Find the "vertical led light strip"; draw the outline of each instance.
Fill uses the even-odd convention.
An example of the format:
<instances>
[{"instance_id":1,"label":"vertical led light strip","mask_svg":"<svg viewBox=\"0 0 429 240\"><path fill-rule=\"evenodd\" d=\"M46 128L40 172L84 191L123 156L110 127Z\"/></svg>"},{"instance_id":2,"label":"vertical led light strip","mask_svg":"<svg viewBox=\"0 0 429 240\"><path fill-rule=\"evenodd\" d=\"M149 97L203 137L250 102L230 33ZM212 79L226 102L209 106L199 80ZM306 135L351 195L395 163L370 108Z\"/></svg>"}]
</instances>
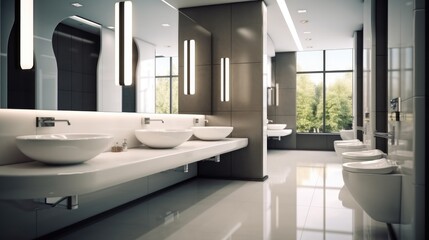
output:
<instances>
[{"instance_id":1,"label":"vertical led light strip","mask_svg":"<svg viewBox=\"0 0 429 240\"><path fill-rule=\"evenodd\" d=\"M230 69L229 58L221 58L221 101L224 102L226 101L227 103L230 99Z\"/></svg>"},{"instance_id":2,"label":"vertical led light strip","mask_svg":"<svg viewBox=\"0 0 429 240\"><path fill-rule=\"evenodd\" d=\"M115 5L115 81L116 85L127 86L132 84L132 1L126 1L124 2L116 2Z\"/></svg>"},{"instance_id":3,"label":"vertical led light strip","mask_svg":"<svg viewBox=\"0 0 429 240\"><path fill-rule=\"evenodd\" d=\"M196 91L195 88L196 83L195 82L195 40L185 40L184 43L184 94L187 95L194 95Z\"/></svg>"},{"instance_id":4,"label":"vertical led light strip","mask_svg":"<svg viewBox=\"0 0 429 240\"><path fill-rule=\"evenodd\" d=\"M275 86L275 106L279 106L279 83L276 83Z\"/></svg>"},{"instance_id":5,"label":"vertical led light strip","mask_svg":"<svg viewBox=\"0 0 429 240\"><path fill-rule=\"evenodd\" d=\"M34 47L33 38L33 0L20 0L20 65L22 69L30 69L34 66L33 57L33 51Z\"/></svg>"}]
</instances>

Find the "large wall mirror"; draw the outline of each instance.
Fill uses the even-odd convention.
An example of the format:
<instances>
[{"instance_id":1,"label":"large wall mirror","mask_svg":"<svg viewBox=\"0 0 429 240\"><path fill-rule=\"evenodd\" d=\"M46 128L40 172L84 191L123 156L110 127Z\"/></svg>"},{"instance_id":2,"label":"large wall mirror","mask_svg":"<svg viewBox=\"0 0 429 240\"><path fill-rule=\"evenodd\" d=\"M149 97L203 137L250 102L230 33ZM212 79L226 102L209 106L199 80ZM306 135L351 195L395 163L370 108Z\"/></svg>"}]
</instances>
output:
<instances>
[{"instance_id":1,"label":"large wall mirror","mask_svg":"<svg viewBox=\"0 0 429 240\"><path fill-rule=\"evenodd\" d=\"M1 0L1 36L0 40L1 50L0 107L5 108L94 111L113 112L178 113L179 79L179 17L182 13L160 0L133 1L133 60L134 84L128 87L116 86L114 82L114 47L115 3L119 0L78 0L74 1L34 0L34 57L35 65L32 70L22 71L18 67L15 50L19 43L15 21L15 0ZM207 54L211 54L211 49L206 49ZM207 101L212 101L209 96Z\"/></svg>"}]
</instances>

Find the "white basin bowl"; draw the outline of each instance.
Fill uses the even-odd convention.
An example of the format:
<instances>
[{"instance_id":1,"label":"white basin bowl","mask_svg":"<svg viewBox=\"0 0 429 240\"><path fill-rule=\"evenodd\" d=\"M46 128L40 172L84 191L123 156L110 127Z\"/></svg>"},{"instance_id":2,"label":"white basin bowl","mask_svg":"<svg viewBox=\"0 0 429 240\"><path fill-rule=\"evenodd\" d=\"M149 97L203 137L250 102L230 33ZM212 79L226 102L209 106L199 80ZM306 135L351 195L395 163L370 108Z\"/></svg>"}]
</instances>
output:
<instances>
[{"instance_id":1,"label":"white basin bowl","mask_svg":"<svg viewBox=\"0 0 429 240\"><path fill-rule=\"evenodd\" d=\"M286 128L287 124L267 124L267 129L270 130L281 130Z\"/></svg>"},{"instance_id":2,"label":"white basin bowl","mask_svg":"<svg viewBox=\"0 0 429 240\"><path fill-rule=\"evenodd\" d=\"M267 132L267 136L270 137L280 137L287 136L291 134L292 134L292 129L284 129L276 130L268 129Z\"/></svg>"},{"instance_id":3,"label":"white basin bowl","mask_svg":"<svg viewBox=\"0 0 429 240\"><path fill-rule=\"evenodd\" d=\"M81 163L91 159L107 149L113 139L113 135L104 134L68 133L66 134L30 135L16 137L16 145L21 152L30 158L48 164L53 164L60 165Z\"/></svg>"},{"instance_id":4,"label":"white basin bowl","mask_svg":"<svg viewBox=\"0 0 429 240\"><path fill-rule=\"evenodd\" d=\"M344 163L343 166L343 170L351 172L360 173L386 174L390 173L395 170L396 170L398 166L390 161L384 158L368 161L352 162Z\"/></svg>"},{"instance_id":5,"label":"white basin bowl","mask_svg":"<svg viewBox=\"0 0 429 240\"><path fill-rule=\"evenodd\" d=\"M198 138L202 140L212 140L210 141L216 140L220 140L225 138L233 131L233 127L229 126L206 126L204 127L193 127L194 135Z\"/></svg>"},{"instance_id":6,"label":"white basin bowl","mask_svg":"<svg viewBox=\"0 0 429 240\"><path fill-rule=\"evenodd\" d=\"M173 148L187 141L192 136L193 132L191 129L139 129L135 130L135 134L138 140L145 145L151 148L159 148L163 149L168 148Z\"/></svg>"}]
</instances>

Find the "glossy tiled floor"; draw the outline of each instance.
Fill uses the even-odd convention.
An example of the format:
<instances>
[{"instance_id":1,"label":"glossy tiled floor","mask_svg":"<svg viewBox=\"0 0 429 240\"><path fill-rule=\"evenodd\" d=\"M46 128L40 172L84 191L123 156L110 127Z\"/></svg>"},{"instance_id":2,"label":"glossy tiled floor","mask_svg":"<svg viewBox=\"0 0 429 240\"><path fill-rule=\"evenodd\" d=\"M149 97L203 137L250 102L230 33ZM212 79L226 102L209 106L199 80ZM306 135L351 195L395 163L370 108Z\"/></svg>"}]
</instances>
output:
<instances>
[{"instance_id":1,"label":"glossy tiled floor","mask_svg":"<svg viewBox=\"0 0 429 240\"><path fill-rule=\"evenodd\" d=\"M269 150L268 155L268 167L269 179L264 182L254 182L202 179L195 179L115 210L86 222L78 227L70 228L58 234L55 238L64 239L161 239L212 240L241 239L245 240L292 239L336 239L388 239L386 224L373 221L358 207L343 185L341 166L334 152L302 151L277 151Z\"/></svg>"}]
</instances>

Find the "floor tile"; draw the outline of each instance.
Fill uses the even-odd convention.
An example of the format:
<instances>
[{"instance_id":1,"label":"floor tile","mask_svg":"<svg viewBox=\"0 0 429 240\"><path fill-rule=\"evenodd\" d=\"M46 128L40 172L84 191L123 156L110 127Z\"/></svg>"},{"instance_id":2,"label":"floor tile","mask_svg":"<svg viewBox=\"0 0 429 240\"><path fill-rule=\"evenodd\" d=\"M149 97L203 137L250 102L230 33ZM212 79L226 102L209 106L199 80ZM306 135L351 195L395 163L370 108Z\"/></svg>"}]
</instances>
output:
<instances>
[{"instance_id":1,"label":"floor tile","mask_svg":"<svg viewBox=\"0 0 429 240\"><path fill-rule=\"evenodd\" d=\"M90 221L84 222L77 227L70 227L52 234L55 239L129 239L212 240L225 239L270 240L285 239L310 240L388 239L386 224L374 221L362 210L344 186L342 175L342 167L334 152L313 151L268 150L268 170L269 178L264 182L253 182L197 178L160 192L94 218Z\"/></svg>"}]
</instances>

